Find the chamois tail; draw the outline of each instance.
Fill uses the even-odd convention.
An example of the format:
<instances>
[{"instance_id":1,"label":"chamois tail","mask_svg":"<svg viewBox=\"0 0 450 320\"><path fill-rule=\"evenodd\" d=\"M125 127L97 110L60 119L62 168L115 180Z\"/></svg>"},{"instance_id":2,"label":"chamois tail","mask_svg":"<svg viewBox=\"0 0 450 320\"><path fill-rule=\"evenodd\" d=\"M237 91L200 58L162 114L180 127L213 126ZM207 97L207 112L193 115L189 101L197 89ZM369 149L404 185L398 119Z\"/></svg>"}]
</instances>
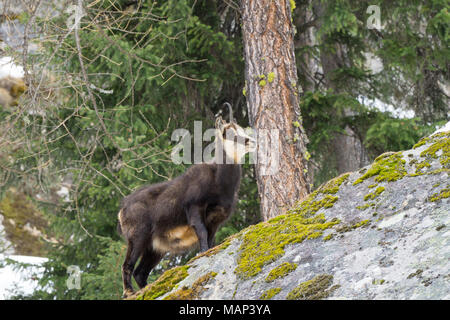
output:
<instances>
[{"instance_id":1,"label":"chamois tail","mask_svg":"<svg viewBox=\"0 0 450 320\"><path fill-rule=\"evenodd\" d=\"M123 235L122 228L121 228L122 212L123 209L121 209L118 214L117 230L117 232L119 235Z\"/></svg>"}]
</instances>

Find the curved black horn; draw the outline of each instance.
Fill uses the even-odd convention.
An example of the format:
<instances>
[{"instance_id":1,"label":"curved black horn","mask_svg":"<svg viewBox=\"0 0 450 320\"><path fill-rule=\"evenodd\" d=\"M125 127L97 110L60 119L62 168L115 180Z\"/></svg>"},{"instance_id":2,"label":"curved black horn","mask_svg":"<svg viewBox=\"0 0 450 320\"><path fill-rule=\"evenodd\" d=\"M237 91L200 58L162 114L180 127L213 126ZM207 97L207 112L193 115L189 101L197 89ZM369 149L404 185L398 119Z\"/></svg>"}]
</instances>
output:
<instances>
[{"instance_id":1,"label":"curved black horn","mask_svg":"<svg viewBox=\"0 0 450 320\"><path fill-rule=\"evenodd\" d=\"M230 103L226 102L224 103L223 104L223 105L227 105L229 109L229 119L230 123L233 122L233 116L232 107Z\"/></svg>"}]
</instances>

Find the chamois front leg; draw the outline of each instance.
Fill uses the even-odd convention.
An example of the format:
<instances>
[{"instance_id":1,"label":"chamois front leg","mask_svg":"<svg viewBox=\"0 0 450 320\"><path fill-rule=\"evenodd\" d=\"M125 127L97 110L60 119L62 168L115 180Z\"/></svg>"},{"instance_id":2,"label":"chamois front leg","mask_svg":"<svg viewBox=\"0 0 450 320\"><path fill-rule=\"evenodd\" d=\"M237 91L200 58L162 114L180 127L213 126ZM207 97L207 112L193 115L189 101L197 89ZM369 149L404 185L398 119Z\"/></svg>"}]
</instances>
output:
<instances>
[{"instance_id":1,"label":"chamois front leg","mask_svg":"<svg viewBox=\"0 0 450 320\"><path fill-rule=\"evenodd\" d=\"M218 226L213 226L208 228L208 248L210 248L214 247L215 239L215 235Z\"/></svg>"},{"instance_id":2,"label":"chamois front leg","mask_svg":"<svg viewBox=\"0 0 450 320\"><path fill-rule=\"evenodd\" d=\"M138 241L128 240L128 246L126 254L125 260L122 266L123 292L123 299L134 293L133 287L131 281L131 277L136 263L142 251L141 243Z\"/></svg>"},{"instance_id":3,"label":"chamois front leg","mask_svg":"<svg viewBox=\"0 0 450 320\"><path fill-rule=\"evenodd\" d=\"M206 221L208 236L208 247L211 248L214 246L215 235L217 231L219 226L227 219L229 215L230 209L219 205L211 208L207 208L206 217L205 221Z\"/></svg>"},{"instance_id":4,"label":"chamois front leg","mask_svg":"<svg viewBox=\"0 0 450 320\"><path fill-rule=\"evenodd\" d=\"M190 205L187 211L187 217L189 225L194 228L200 244L200 251L203 252L208 250L208 232L205 224L203 220L205 206L195 205Z\"/></svg>"}]
</instances>

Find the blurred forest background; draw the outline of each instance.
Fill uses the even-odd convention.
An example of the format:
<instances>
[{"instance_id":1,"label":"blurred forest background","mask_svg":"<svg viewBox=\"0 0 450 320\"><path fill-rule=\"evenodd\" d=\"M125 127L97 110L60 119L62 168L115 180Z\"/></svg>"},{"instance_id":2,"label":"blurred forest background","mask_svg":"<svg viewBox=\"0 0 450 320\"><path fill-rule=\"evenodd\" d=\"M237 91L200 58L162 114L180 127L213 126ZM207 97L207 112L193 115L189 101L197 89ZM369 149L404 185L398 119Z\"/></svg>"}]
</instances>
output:
<instances>
[{"instance_id":1,"label":"blurred forest background","mask_svg":"<svg viewBox=\"0 0 450 320\"><path fill-rule=\"evenodd\" d=\"M117 215L121 198L142 185L171 179L183 172L187 166L173 164L169 155L176 142L170 140L175 128L185 128L193 132L193 120L202 120L204 130L213 126L215 114L220 112L224 102L232 103L238 124L249 126L246 100L240 2L236 0L167 0L83 0L83 10L78 9L76 1L2 0L0 11L0 53L2 57L12 57L15 63L23 67L23 77L8 85L0 81L5 98L0 106L0 213L4 236L10 242L16 254L46 257L38 288L31 294L15 292L14 299L119 299L122 292L120 269L126 249L125 244L116 231ZM449 120L450 17L448 0L374 0L368 1L338 0L290 0L293 21L296 28L295 49L302 120L309 140L309 175L314 188L340 173L355 170L370 163L380 153L410 148L418 140ZM253 166L245 164L237 209L233 217L217 232L216 243L261 219ZM149 281L154 281L161 272L194 256L193 252L180 257L167 256L151 275ZM77 265L82 272L80 289L68 289L67 284L67 267ZM380 8L380 26L367 27L373 12L367 9L374 4ZM9 31L18 38L15 42Z\"/></svg>"}]
</instances>

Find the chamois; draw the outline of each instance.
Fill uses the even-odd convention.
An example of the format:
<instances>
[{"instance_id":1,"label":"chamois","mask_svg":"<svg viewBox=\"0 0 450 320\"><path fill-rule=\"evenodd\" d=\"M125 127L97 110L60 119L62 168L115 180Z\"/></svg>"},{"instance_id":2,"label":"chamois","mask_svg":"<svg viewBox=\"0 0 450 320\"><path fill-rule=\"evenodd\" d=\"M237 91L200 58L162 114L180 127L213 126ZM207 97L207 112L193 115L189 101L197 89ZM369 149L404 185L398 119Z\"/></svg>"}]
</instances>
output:
<instances>
[{"instance_id":1,"label":"chamois","mask_svg":"<svg viewBox=\"0 0 450 320\"><path fill-rule=\"evenodd\" d=\"M118 230L124 237L128 245L125 260L122 266L123 296L127 297L134 292L131 282L131 274L140 288L146 287L149 272L159 263L165 253L182 253L199 244L201 253L214 246L214 237L218 228L231 214L235 206L240 183L241 171L240 161L245 154L254 150L255 146L255 140L233 121L230 104L230 122L228 123L219 116L216 121L215 138L215 160L210 163L195 164L187 169L185 173L171 180L164 182L142 187L123 199L121 208L118 214ZM139 256L141 259L138 266L134 268Z\"/></svg>"}]
</instances>

